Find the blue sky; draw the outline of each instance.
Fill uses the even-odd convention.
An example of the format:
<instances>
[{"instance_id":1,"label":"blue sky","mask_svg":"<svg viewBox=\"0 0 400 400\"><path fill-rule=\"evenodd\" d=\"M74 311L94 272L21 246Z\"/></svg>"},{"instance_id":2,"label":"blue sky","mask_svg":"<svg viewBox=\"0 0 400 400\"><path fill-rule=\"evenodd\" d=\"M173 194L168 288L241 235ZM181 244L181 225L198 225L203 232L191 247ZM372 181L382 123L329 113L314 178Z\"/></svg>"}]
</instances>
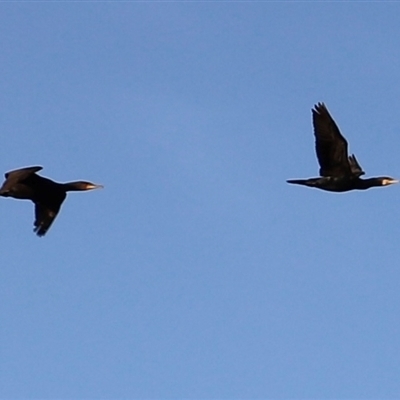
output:
<instances>
[{"instance_id":1,"label":"blue sky","mask_svg":"<svg viewBox=\"0 0 400 400\"><path fill-rule=\"evenodd\" d=\"M400 4L391 2L4 2L0 4L0 92L1 172L29 165L44 165L43 175L60 182L83 179L106 185L104 190L70 194L48 235L40 240L32 233L33 207L29 202L0 198L2 258L0 273L0 398L249 399L325 398L400 398L400 307L399 186L340 195L286 184L285 179L318 176L311 122L311 106L324 100L368 176L400 176L400 28Z\"/></svg>"}]
</instances>

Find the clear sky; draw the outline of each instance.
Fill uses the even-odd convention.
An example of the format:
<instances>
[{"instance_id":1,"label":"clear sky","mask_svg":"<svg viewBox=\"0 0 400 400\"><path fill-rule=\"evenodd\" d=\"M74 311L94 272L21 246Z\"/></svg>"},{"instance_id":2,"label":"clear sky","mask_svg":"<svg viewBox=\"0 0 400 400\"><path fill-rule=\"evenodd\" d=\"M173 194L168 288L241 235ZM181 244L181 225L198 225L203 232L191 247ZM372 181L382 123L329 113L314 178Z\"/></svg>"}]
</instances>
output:
<instances>
[{"instance_id":1,"label":"clear sky","mask_svg":"<svg viewBox=\"0 0 400 400\"><path fill-rule=\"evenodd\" d=\"M0 197L1 241L0 296L0 399L52 398L177 399L400 398L400 186L339 194L286 184L285 179L318 176L311 122L311 107L324 100L368 176L400 176L400 2L74 2L0 2L0 172L25 166L43 165L42 174L60 182L82 179L106 185L104 190L70 194L48 235L40 239L33 234L33 204Z\"/></svg>"}]
</instances>

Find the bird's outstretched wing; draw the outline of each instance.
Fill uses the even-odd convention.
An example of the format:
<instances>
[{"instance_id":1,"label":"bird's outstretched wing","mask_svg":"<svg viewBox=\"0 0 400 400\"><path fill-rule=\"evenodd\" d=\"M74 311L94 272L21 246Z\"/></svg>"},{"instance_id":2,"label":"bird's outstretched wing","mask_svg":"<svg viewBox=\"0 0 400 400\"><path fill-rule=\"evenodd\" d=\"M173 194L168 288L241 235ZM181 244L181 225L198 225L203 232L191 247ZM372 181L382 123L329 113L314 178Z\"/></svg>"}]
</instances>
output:
<instances>
[{"instance_id":1,"label":"bird's outstretched wing","mask_svg":"<svg viewBox=\"0 0 400 400\"><path fill-rule=\"evenodd\" d=\"M44 236L48 230L51 226L58 213L60 209L61 203L58 207L56 206L47 206L40 203L35 203L35 215L34 228L34 232L40 237Z\"/></svg>"},{"instance_id":2,"label":"bird's outstretched wing","mask_svg":"<svg viewBox=\"0 0 400 400\"><path fill-rule=\"evenodd\" d=\"M329 112L324 103L318 103L312 110L313 123L316 142L316 152L320 168L320 176L339 176L352 175L352 164L353 160L350 160L348 156L348 144L346 140L342 135L338 127ZM355 162L354 166L358 168L362 171L354 157Z\"/></svg>"}]
</instances>

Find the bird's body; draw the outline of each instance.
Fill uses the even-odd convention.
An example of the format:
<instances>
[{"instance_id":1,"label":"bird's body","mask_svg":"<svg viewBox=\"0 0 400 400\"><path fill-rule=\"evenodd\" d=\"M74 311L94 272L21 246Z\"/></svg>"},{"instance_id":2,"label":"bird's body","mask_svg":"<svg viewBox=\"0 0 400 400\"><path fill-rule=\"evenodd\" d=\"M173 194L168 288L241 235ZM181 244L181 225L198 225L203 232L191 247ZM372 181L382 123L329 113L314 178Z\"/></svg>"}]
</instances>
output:
<instances>
[{"instance_id":1,"label":"bird's body","mask_svg":"<svg viewBox=\"0 0 400 400\"><path fill-rule=\"evenodd\" d=\"M0 189L0 196L20 199L31 200L35 205L35 215L34 230L38 236L44 236L50 227L58 213L68 191L82 191L94 189L102 187L101 185L96 185L92 183L82 181L66 183L59 183L35 174L43 168L35 165L35 167L28 167L12 171L5 174L5 181Z\"/></svg>"},{"instance_id":2,"label":"bird's body","mask_svg":"<svg viewBox=\"0 0 400 400\"><path fill-rule=\"evenodd\" d=\"M288 183L304 185L310 187L316 188L327 191L334 192L344 192L354 190L363 190L368 189L372 187L385 186L390 184L397 183L391 178L375 178L361 179L357 177L348 176L336 177L331 177L322 177L305 179L291 180L287 180Z\"/></svg>"},{"instance_id":3,"label":"bird's body","mask_svg":"<svg viewBox=\"0 0 400 400\"><path fill-rule=\"evenodd\" d=\"M348 156L348 144L326 107L323 103L318 103L312 111L316 150L317 157L320 167L320 177L315 178L287 180L288 183L303 185L333 192L344 192L352 190L364 190L373 187L384 186L399 182L391 177L377 177L365 179L359 177L365 174L354 155Z\"/></svg>"}]
</instances>

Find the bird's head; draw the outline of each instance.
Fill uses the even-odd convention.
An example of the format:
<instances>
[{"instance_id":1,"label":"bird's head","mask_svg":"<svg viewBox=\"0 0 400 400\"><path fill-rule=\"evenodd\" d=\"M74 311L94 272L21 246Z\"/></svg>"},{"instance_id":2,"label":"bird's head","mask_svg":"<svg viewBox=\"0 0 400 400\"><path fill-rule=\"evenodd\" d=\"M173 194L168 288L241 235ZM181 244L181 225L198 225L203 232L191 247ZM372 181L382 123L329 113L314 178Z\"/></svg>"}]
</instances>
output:
<instances>
[{"instance_id":1,"label":"bird's head","mask_svg":"<svg viewBox=\"0 0 400 400\"><path fill-rule=\"evenodd\" d=\"M385 186L393 184L399 183L399 180L389 177L379 177L381 178L377 178L380 180L381 186Z\"/></svg>"}]
</instances>

